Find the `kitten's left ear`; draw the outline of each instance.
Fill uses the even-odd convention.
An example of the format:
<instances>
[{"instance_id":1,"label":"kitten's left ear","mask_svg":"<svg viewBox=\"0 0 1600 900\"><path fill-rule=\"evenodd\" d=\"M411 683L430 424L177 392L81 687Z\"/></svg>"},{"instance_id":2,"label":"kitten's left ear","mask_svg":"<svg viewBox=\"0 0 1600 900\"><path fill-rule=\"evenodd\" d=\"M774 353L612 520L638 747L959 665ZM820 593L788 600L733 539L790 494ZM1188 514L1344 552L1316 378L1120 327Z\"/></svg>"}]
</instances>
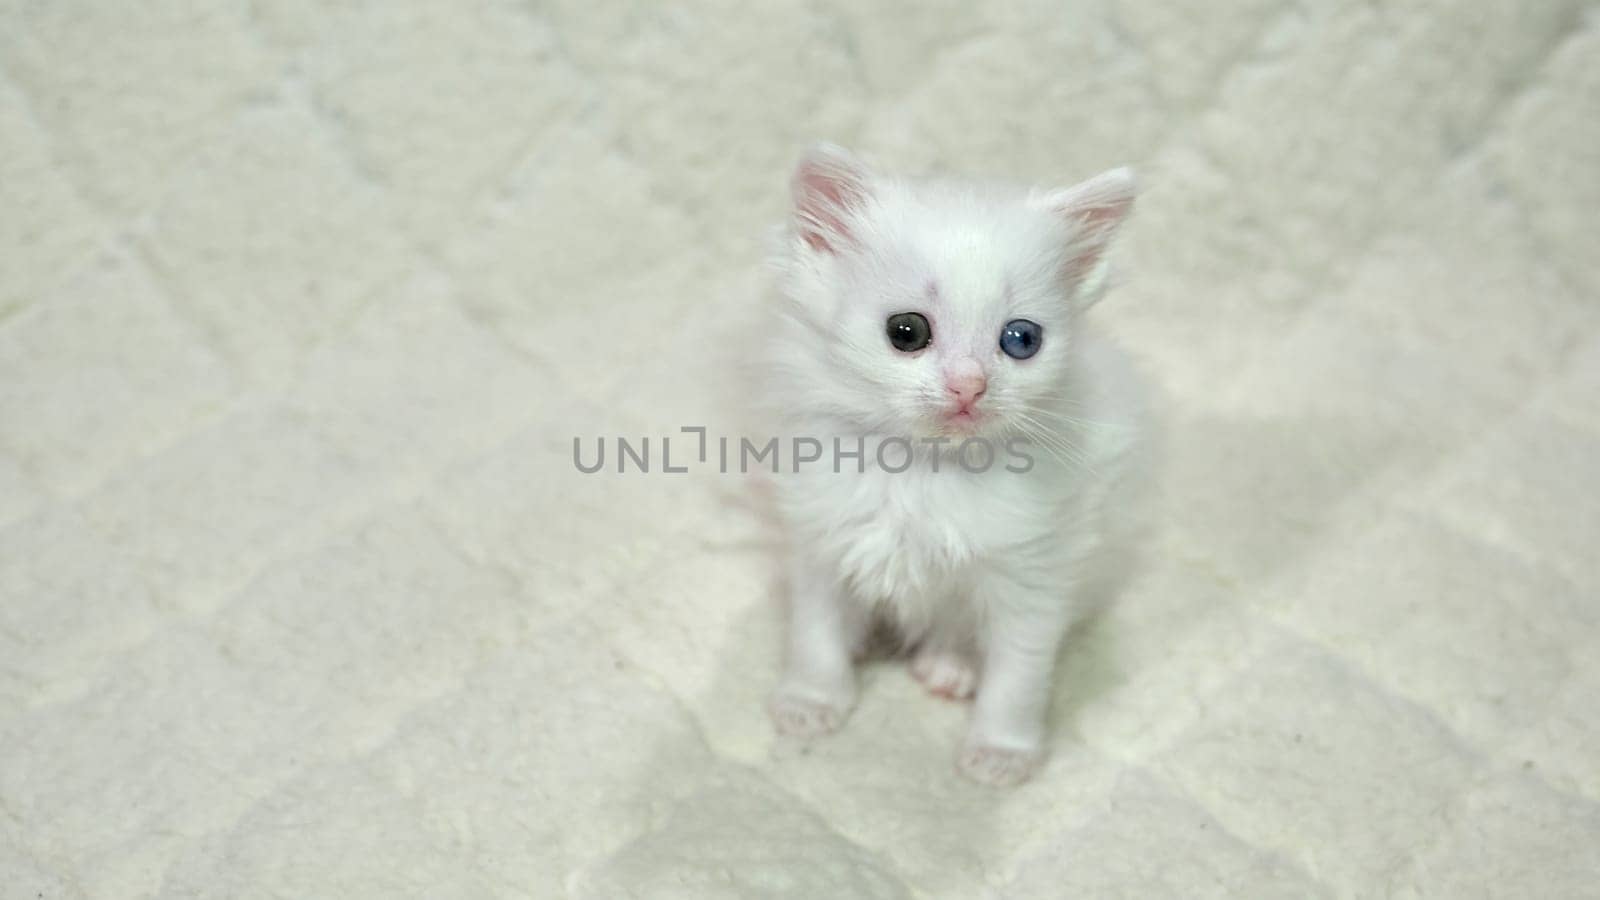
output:
<instances>
[{"instance_id":1,"label":"kitten's left ear","mask_svg":"<svg viewBox=\"0 0 1600 900\"><path fill-rule=\"evenodd\" d=\"M1052 212L1066 221L1070 229L1069 245L1066 254L1065 273L1091 304L1105 277L1104 255L1112 239L1131 209L1137 192L1135 176L1130 168L1118 168L1107 171L1069 188L1035 194L1033 200L1034 206Z\"/></svg>"}]
</instances>

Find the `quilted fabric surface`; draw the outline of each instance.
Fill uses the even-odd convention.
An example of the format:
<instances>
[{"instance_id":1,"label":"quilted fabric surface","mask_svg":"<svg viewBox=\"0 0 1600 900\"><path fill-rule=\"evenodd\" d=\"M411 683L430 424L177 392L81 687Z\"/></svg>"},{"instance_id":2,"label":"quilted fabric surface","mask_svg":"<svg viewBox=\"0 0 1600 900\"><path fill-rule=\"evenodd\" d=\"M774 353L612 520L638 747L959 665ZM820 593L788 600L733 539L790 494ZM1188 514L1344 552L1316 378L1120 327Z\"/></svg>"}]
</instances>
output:
<instances>
[{"instance_id":1,"label":"quilted fabric surface","mask_svg":"<svg viewBox=\"0 0 1600 900\"><path fill-rule=\"evenodd\" d=\"M1585 2L1071 2L1020 7L954 2L586 3L0 2L0 896L545 897L1596 896L1600 862L1600 14ZM867 669L861 706L841 734L806 746L775 739L762 708L780 646L771 532L747 483L704 466L662 474L660 439L692 457L683 425L727 428L729 322L761 314L763 236L784 214L786 172L805 143L824 136L899 168L1068 182L1120 163L1139 167L1146 190L1121 252L1125 281L1094 313L1149 373L1166 427L1157 523L1115 605L1073 637L1059 671L1049 764L1031 784L1001 793L963 782L952 768L965 710L927 697L897 665ZM651 437L651 473L577 472L572 440Z\"/></svg>"}]
</instances>

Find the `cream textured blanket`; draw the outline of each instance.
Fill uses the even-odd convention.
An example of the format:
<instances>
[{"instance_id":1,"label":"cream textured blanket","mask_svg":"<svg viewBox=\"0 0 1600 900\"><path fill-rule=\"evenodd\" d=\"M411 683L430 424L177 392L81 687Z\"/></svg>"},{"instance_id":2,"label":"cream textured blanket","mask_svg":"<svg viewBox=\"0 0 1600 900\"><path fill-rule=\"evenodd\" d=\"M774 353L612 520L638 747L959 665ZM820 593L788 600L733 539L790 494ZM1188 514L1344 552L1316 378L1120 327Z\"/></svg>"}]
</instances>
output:
<instances>
[{"instance_id":1,"label":"cream textured blanket","mask_svg":"<svg viewBox=\"0 0 1600 900\"><path fill-rule=\"evenodd\" d=\"M1600 14L1582 2L1069 2L1013 11L967 2L586 3L0 2L0 896L552 897L1594 896L1600 866ZM720 421L725 323L760 311L763 230L782 218L786 170L806 142L823 136L897 167L1068 182L1119 163L1137 165L1147 187L1121 255L1125 280L1095 313L1150 373L1168 424L1160 521L1118 603L1073 638L1060 670L1051 762L1033 783L1001 793L962 782L951 765L964 710L929 699L896 665L867 671L862 705L841 735L804 747L775 740L760 704L777 673L772 537L745 482L713 472L581 475L572 466L572 438L661 436Z\"/></svg>"}]
</instances>

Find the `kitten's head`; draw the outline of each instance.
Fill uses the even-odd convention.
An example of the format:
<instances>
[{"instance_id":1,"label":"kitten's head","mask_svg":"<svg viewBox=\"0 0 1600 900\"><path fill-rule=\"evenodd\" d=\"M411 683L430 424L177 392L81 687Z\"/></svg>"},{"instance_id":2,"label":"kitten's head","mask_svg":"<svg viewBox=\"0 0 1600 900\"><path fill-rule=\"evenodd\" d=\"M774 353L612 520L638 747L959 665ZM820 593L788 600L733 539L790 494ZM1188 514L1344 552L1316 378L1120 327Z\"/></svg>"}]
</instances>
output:
<instances>
[{"instance_id":1,"label":"kitten's head","mask_svg":"<svg viewBox=\"0 0 1600 900\"><path fill-rule=\"evenodd\" d=\"M819 145L802 158L793 176L793 219L780 264L791 328L777 351L788 387L788 402L869 431L913 437L1030 434L1061 431L1076 318L1103 287L1105 250L1135 198L1132 172L1119 168L1064 190L1028 191L970 185L908 182L876 175L840 148Z\"/></svg>"}]
</instances>

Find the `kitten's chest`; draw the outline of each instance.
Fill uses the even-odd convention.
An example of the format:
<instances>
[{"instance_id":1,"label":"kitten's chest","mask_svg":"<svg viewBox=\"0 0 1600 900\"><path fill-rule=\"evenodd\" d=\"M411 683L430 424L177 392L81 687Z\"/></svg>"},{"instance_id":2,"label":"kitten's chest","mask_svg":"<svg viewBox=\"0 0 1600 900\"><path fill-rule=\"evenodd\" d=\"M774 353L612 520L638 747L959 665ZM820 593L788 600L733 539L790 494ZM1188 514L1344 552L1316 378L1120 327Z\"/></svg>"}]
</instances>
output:
<instances>
[{"instance_id":1,"label":"kitten's chest","mask_svg":"<svg viewBox=\"0 0 1600 900\"><path fill-rule=\"evenodd\" d=\"M967 588L974 568L997 552L1010 535L997 505L1006 502L996 486L967 472L869 473L863 476L832 475L802 489L812 545L835 567L840 578L862 601L897 605L936 603Z\"/></svg>"}]
</instances>

